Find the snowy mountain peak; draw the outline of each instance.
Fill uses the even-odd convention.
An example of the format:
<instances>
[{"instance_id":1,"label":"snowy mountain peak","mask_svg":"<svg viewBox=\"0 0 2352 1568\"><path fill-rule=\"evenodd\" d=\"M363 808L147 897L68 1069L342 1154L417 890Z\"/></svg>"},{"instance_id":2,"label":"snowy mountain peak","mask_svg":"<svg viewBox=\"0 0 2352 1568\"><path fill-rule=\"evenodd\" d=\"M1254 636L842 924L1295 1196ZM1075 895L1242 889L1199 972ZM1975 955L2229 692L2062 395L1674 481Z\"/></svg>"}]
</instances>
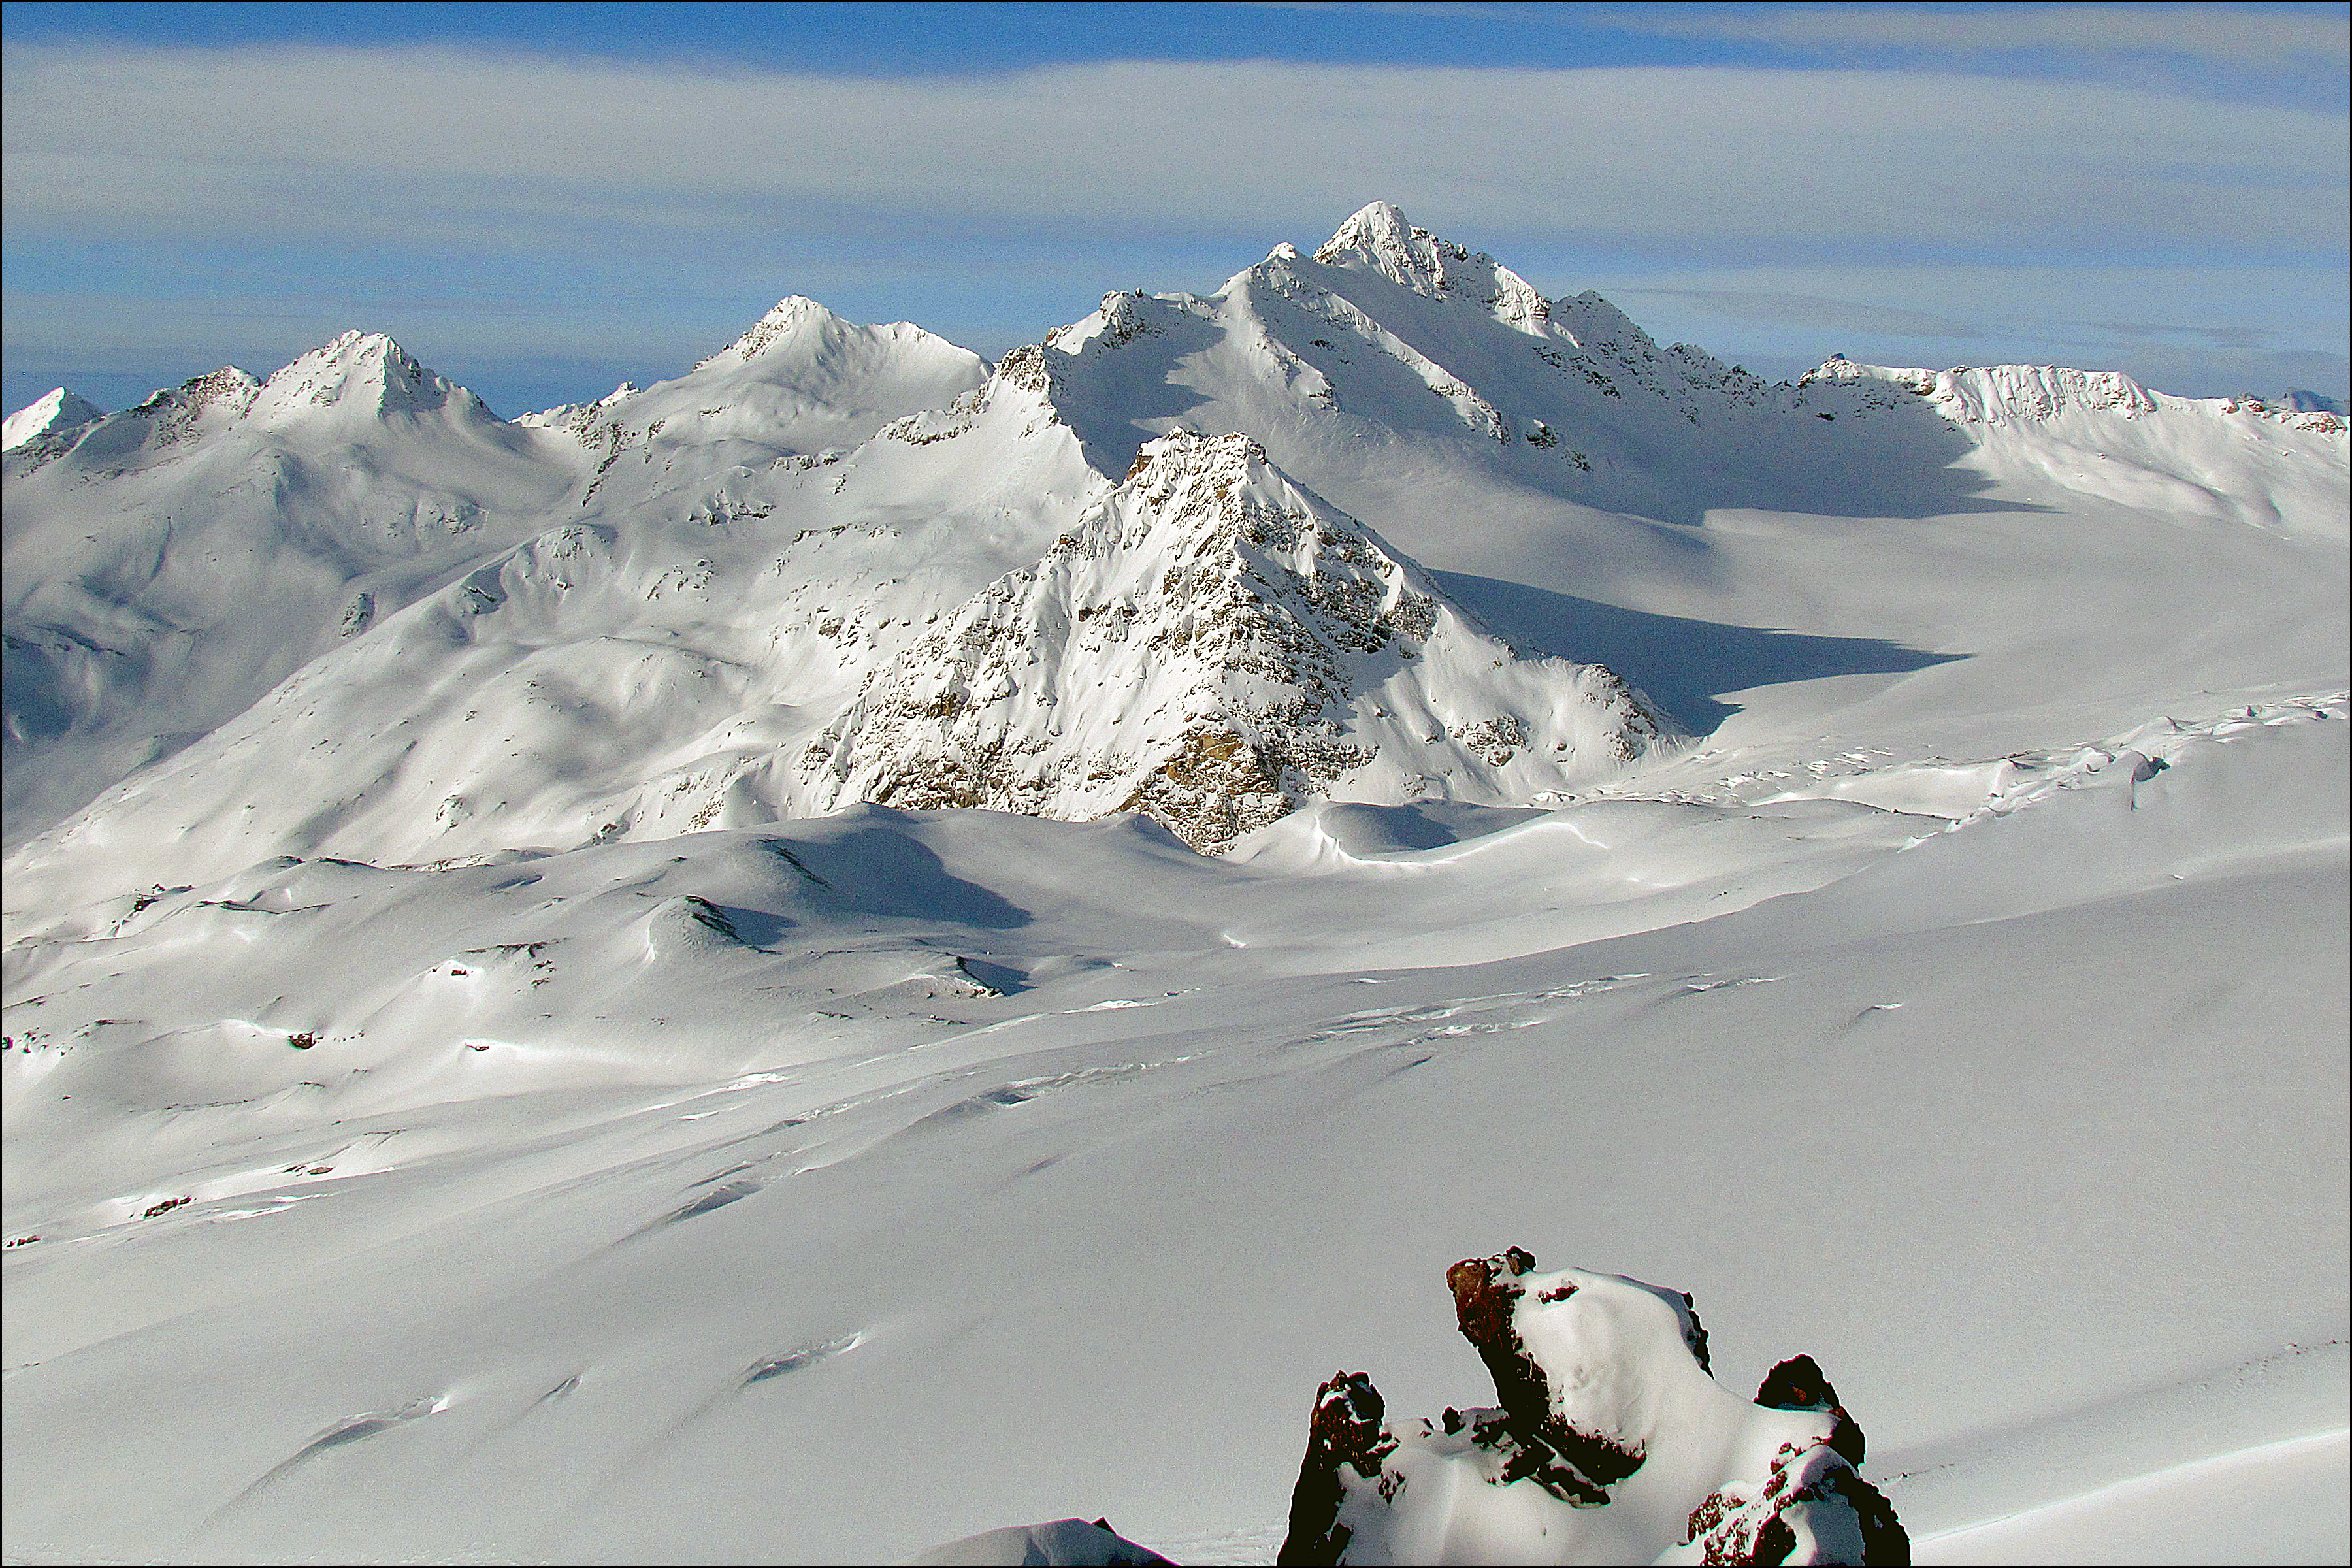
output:
<instances>
[{"instance_id":1,"label":"snowy mountain peak","mask_svg":"<svg viewBox=\"0 0 2352 1568\"><path fill-rule=\"evenodd\" d=\"M746 363L780 344L805 335L821 338L829 331L836 336L854 326L816 300L793 294L782 300L740 337L697 365L698 370L729 363Z\"/></svg>"},{"instance_id":2,"label":"snowy mountain peak","mask_svg":"<svg viewBox=\"0 0 2352 1568\"><path fill-rule=\"evenodd\" d=\"M1417 230L1396 205L1384 200L1370 202L1349 216L1316 254L1316 260L1333 263L1346 251L1360 251L1377 258L1386 252L1409 265L1416 236L1428 240L1427 231Z\"/></svg>"},{"instance_id":3,"label":"snowy mountain peak","mask_svg":"<svg viewBox=\"0 0 2352 1568\"><path fill-rule=\"evenodd\" d=\"M388 335L354 330L299 356L267 378L252 402L251 416L268 426L330 409L367 416L421 412L443 406L454 397L471 401L473 395L423 366Z\"/></svg>"},{"instance_id":4,"label":"snowy mountain peak","mask_svg":"<svg viewBox=\"0 0 2352 1568\"><path fill-rule=\"evenodd\" d=\"M908 321L869 326L846 320L813 300L794 294L781 300L740 337L680 376L643 387L626 382L601 399L525 416L519 423L567 431L607 458L588 493L596 494L623 447L698 448L736 463L853 447L908 415L946 405L988 381L989 366L980 356Z\"/></svg>"},{"instance_id":5,"label":"snowy mountain peak","mask_svg":"<svg viewBox=\"0 0 2352 1568\"><path fill-rule=\"evenodd\" d=\"M238 419L247 412L262 384L241 369L231 364L193 378L178 386L159 389L132 408L109 417L93 435L93 441L110 432L121 432L108 446L143 447L151 450L170 447L200 433L199 427Z\"/></svg>"},{"instance_id":6,"label":"snowy mountain peak","mask_svg":"<svg viewBox=\"0 0 2352 1568\"><path fill-rule=\"evenodd\" d=\"M1398 803L1426 796L1515 805L1615 770L1659 739L1663 722L1607 669L1517 655L1455 609L1426 576L1358 522L1287 479L1249 437L1178 432L1145 445L1127 478L1034 565L1000 577L872 675L856 701L811 745L800 763L814 807L824 811L860 799L902 807L978 806L1076 821L1131 810L1155 818L1199 850L1215 852L1316 798Z\"/></svg>"},{"instance_id":7,"label":"snowy mountain peak","mask_svg":"<svg viewBox=\"0 0 2352 1568\"><path fill-rule=\"evenodd\" d=\"M17 412L5 416L5 426L0 426L0 451L12 451L44 437L64 438L102 416L104 412L68 389L59 385Z\"/></svg>"},{"instance_id":8,"label":"snowy mountain peak","mask_svg":"<svg viewBox=\"0 0 2352 1568\"><path fill-rule=\"evenodd\" d=\"M1374 271L1413 292L1433 299L1472 298L1511 323L1533 331L1548 318L1550 310L1538 289L1484 253L1475 253L1414 226L1391 203L1377 200L1352 215L1314 256L1322 264Z\"/></svg>"},{"instance_id":9,"label":"snowy mountain peak","mask_svg":"<svg viewBox=\"0 0 2352 1568\"><path fill-rule=\"evenodd\" d=\"M1638 363L1658 351L1655 340L1622 310L1594 290L1588 289L1571 298L1564 298L1552 305L1551 321L1580 348L1623 361Z\"/></svg>"}]
</instances>

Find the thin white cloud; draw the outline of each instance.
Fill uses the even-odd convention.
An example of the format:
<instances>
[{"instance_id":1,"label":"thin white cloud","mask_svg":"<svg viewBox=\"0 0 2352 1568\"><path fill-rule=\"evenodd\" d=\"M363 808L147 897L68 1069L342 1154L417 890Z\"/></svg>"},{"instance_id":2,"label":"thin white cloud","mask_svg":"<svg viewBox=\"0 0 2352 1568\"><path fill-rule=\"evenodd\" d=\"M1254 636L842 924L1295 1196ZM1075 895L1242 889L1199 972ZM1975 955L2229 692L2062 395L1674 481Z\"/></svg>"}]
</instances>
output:
<instances>
[{"instance_id":1,"label":"thin white cloud","mask_svg":"<svg viewBox=\"0 0 2352 1568\"><path fill-rule=\"evenodd\" d=\"M1985 322L1968 353L2042 353L2017 328L2123 318L2189 321L2341 358L2346 140L2341 110L2214 101L2149 89L1906 70L1706 68L1519 69L1238 63L1102 63L940 79L856 79L774 69L530 57L449 47L174 49L44 46L5 48L5 187L12 372L100 349L184 376L235 353L291 352L348 325L415 331L426 356L610 355L628 375L663 374L725 339L781 292L805 291L874 320L907 315L992 350L1084 312L1104 287L1208 288L1281 238L1310 245L1363 201L1386 196L1439 231L1493 250L1554 292L1619 281L1688 294L1647 296L1644 321L1735 356L1800 341L1849 349ZM196 256L210 268L182 305L148 258L114 307L73 258L104 240L118 257ZM446 277L447 310L400 301Z\"/></svg>"},{"instance_id":2,"label":"thin white cloud","mask_svg":"<svg viewBox=\"0 0 2352 1568\"><path fill-rule=\"evenodd\" d=\"M2282 71L2342 65L2347 58L2347 27L2341 9L2321 5L2261 10L2206 5L1995 5L1965 9L1911 5L1840 5L1822 6L1780 6L1608 8L1602 15L1588 15L1588 24L1663 36L1840 50L1885 48L1960 57L2058 52L2088 58L2129 55L2174 57L2236 69Z\"/></svg>"},{"instance_id":3,"label":"thin white cloud","mask_svg":"<svg viewBox=\"0 0 2352 1568\"><path fill-rule=\"evenodd\" d=\"M1147 233L1335 216L1378 195L1441 219L1515 229L1536 224L1615 239L1853 240L1856 243L2107 246L2239 239L2324 249L2344 245L2344 119L2303 109L2212 103L2126 88L1909 72L1660 68L1572 70L1132 62L1060 66L979 78L876 79L515 57L447 48L121 49L39 46L7 49L5 133L9 221L53 232L164 228L207 236L560 246L598 231L677 235L816 223L842 211L1091 222Z\"/></svg>"}]
</instances>

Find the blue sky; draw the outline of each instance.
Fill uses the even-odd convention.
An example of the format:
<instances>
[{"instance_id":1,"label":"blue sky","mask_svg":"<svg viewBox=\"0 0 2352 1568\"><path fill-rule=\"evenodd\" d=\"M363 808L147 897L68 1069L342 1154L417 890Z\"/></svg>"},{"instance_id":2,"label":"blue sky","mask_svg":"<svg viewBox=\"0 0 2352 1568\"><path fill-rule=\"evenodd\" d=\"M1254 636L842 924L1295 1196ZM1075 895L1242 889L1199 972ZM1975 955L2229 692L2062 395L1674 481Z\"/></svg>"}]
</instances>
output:
<instances>
[{"instance_id":1,"label":"blue sky","mask_svg":"<svg viewBox=\"0 0 2352 1568\"><path fill-rule=\"evenodd\" d=\"M5 405L14 408L62 381L109 407L226 362L263 373L348 326L384 331L509 414L677 374L793 291L860 320L911 319L992 356L1086 312L1110 288L1208 290L1284 239L1310 247L1365 200L1394 199L1419 223L1498 257L1553 295L1597 287L1653 330L1778 375L1836 353L1906 365L2052 361L2127 370L2166 391L2346 390L2346 5L0 5L5 75Z\"/></svg>"}]
</instances>

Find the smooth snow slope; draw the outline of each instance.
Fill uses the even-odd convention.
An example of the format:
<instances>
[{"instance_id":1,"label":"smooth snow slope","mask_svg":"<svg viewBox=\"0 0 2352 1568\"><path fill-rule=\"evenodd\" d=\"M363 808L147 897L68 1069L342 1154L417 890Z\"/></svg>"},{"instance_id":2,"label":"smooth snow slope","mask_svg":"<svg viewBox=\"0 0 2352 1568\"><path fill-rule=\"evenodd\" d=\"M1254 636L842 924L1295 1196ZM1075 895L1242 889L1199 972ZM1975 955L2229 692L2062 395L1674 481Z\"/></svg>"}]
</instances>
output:
<instances>
[{"instance_id":1,"label":"smooth snow slope","mask_svg":"<svg viewBox=\"0 0 2352 1568\"><path fill-rule=\"evenodd\" d=\"M26 837L7 863L5 1551L9 1559L881 1560L1022 1521L1099 1515L1181 1561L1270 1557L1322 1379L1359 1366L1403 1410L1436 1410L1482 1376L1451 1324L1444 1267L1509 1245L1693 1291L1727 1387L1801 1350L1829 1370L1921 1555L2128 1556L2163 1517L2189 1550L2341 1559L2342 1495L2312 1487L2347 1409L2345 438L2321 417L2172 399L2079 372L1825 370L1774 389L1650 342L1597 298L1553 300L1375 206L1312 258L1285 247L1213 299L1124 296L973 384L942 353L942 395L831 450L795 446L786 408L666 446L652 422L493 424L354 339L257 426L250 378L215 376L9 474L10 689L115 701L110 736L206 731ZM1328 586L1405 584L1493 641L1483 679L1606 665L1688 735L1600 776L1433 798L1311 798L1208 858L1142 816L1083 820L793 797L796 760L880 679L930 700L925 637L995 636L1025 715L1069 707L1068 742L1160 721L1109 678L1125 642L1027 665L1051 606L1120 603L1116 562L1064 542L1181 528L1134 459L1177 427L1256 444L1241 487L1304 510L1356 563ZM61 675L112 619L163 612L111 648L236 647L236 680ZM288 462L334 496L482 496L478 541L267 495ZM290 619L265 633L185 611L279 580ZM19 523L101 551L73 569L18 580ZM167 514L249 546L158 549ZM349 637L334 608L370 583L394 584Z\"/></svg>"},{"instance_id":2,"label":"smooth snow slope","mask_svg":"<svg viewBox=\"0 0 2352 1568\"><path fill-rule=\"evenodd\" d=\"M730 508L764 516L764 504L738 499L745 479L872 436L880 426L980 385L985 362L908 324L859 327L795 297L685 377L588 406L506 422L382 336L352 332L279 370L257 390L241 371L221 370L89 426L68 446L38 442L11 458L7 508L7 831L12 847L124 775L230 721L294 670L499 559L523 541L617 510L653 510L681 489L696 491L696 532L727 529ZM708 574L710 563L688 542L646 573Z\"/></svg>"}]
</instances>

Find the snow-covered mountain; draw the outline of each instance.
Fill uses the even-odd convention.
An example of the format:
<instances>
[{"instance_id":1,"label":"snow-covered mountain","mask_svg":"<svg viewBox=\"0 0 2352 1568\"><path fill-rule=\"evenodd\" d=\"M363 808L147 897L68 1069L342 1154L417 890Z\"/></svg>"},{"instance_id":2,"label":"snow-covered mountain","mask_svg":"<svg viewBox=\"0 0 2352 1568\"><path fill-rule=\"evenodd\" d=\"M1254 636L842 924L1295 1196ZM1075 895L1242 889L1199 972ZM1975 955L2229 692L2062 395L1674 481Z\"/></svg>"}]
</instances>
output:
<instances>
[{"instance_id":1,"label":"snow-covered mountain","mask_svg":"<svg viewBox=\"0 0 2352 1568\"><path fill-rule=\"evenodd\" d=\"M262 380L226 368L87 420L60 392L10 420L6 458L6 1536L11 1560L243 1556L878 1560L1032 1519L992 1542L1139 1540L1177 1560L1265 1561L1282 1539L1303 1414L1334 1365L1372 1366L1400 1409L1438 1410L1475 1370L1403 1312L1443 1264L1517 1239L1607 1277L1672 1279L1707 1298L1716 1374L1744 1390L1796 1339L1831 1363L1919 1558L2316 1550L2340 1492L2347 1257L2342 1135L2347 463L2341 416L2293 399L2178 399L2098 370L1824 364L1783 385L1652 337L1595 293L1557 297L1376 202L1311 253L1285 244L1209 295L1127 293L992 365L913 326L858 327L796 297L679 377L509 422L382 337L347 333ZM1503 1446L1449 1432L1412 1449L1414 1495L1475 1487L1445 1519L1511 1509ZM1780 1472L1747 1465L1707 1479L1760 1540ZM1617 1517L1701 1552L1678 1483ZM1609 1423L1656 1436L1639 1397L1592 1384ZM1581 1352L1561 1363L1646 1379L1659 1357Z\"/></svg>"},{"instance_id":2,"label":"snow-covered mountain","mask_svg":"<svg viewBox=\"0 0 2352 1568\"><path fill-rule=\"evenodd\" d=\"M645 466L673 467L683 453L705 467L856 446L895 418L944 404L986 382L987 362L907 321L877 327L850 323L809 299L793 296L782 300L746 332L683 376L641 390L625 384L597 402L523 416L520 424L569 430L599 454L599 479L629 455Z\"/></svg>"},{"instance_id":3,"label":"snow-covered mountain","mask_svg":"<svg viewBox=\"0 0 2352 1568\"><path fill-rule=\"evenodd\" d=\"M1034 565L1001 577L875 670L856 701L811 745L816 811L863 799L909 807L978 806L1077 820L1139 809L1202 849L1221 848L1317 797L1397 804L1431 797L1517 805L1619 771L1659 740L1664 722L1606 669L1522 656L1486 633L1369 531L1286 480L1246 437L1176 434L1145 445L1127 479Z\"/></svg>"},{"instance_id":4,"label":"snow-covered mountain","mask_svg":"<svg viewBox=\"0 0 2352 1568\"><path fill-rule=\"evenodd\" d=\"M243 372L224 368L95 424L69 446L40 445L12 459L8 531L8 839L13 844L120 777L235 717L297 668L533 534L580 515L607 484L639 506L670 490L681 453L695 488L840 441L861 441L884 423L950 398L985 378L985 362L913 327L858 328L795 298L686 377L595 405L507 422L381 335L348 333L255 384Z\"/></svg>"},{"instance_id":5,"label":"snow-covered mountain","mask_svg":"<svg viewBox=\"0 0 2352 1568\"><path fill-rule=\"evenodd\" d=\"M62 385L6 417L4 426L0 426L0 451L14 451L37 441L65 442L88 425L103 416L105 412Z\"/></svg>"}]
</instances>

